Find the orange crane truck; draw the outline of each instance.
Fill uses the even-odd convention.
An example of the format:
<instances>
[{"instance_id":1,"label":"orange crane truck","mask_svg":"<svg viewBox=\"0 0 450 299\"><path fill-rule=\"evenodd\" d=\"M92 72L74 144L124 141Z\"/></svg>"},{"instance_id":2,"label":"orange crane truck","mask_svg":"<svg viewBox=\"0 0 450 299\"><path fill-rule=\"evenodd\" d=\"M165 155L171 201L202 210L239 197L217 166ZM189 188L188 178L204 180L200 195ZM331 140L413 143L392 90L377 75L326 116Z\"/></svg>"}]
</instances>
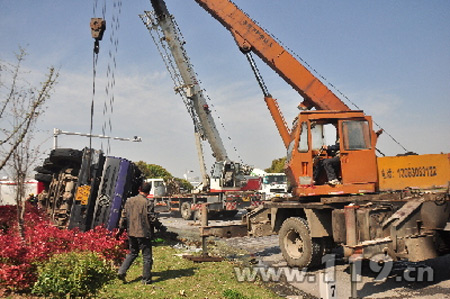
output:
<instances>
[{"instance_id":1,"label":"orange crane truck","mask_svg":"<svg viewBox=\"0 0 450 299\"><path fill-rule=\"evenodd\" d=\"M249 234L259 236L277 233L282 254L290 266L306 267L319 264L323 255L335 246L342 245L346 257L356 254L366 259L382 253L396 260L422 261L449 252L450 246L450 201L449 196L450 154L408 155L389 157L376 157L376 145L380 132L374 132L372 118L359 110L352 110L344 103L274 38L229 0L194 0L230 31L240 49L247 57L264 94L265 101L287 151L286 170L292 189L292 198L275 198L244 216ZM252 53L258 56L300 94L303 100L298 107L302 110L293 122L292 128L288 127L276 101L270 94L255 66ZM339 143L339 157L336 169L337 179L331 184L321 167L330 156L324 149L326 128L333 128Z\"/></svg>"}]
</instances>

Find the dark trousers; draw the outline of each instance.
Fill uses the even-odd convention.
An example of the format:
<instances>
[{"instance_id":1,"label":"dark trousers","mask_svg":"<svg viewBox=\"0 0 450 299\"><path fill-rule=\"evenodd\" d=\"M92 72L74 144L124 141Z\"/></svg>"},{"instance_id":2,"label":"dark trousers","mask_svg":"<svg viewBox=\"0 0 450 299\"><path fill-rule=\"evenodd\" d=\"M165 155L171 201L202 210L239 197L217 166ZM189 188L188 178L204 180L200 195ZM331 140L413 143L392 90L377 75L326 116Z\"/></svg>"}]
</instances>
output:
<instances>
[{"instance_id":1,"label":"dark trousers","mask_svg":"<svg viewBox=\"0 0 450 299\"><path fill-rule=\"evenodd\" d=\"M153 260L152 259L152 253L151 238L141 238L129 236L128 238L129 244L130 253L126 257L124 261L119 269L118 274L125 274L134 261L138 256L139 252L142 251L143 261L143 273L142 278L143 282L151 282L151 272Z\"/></svg>"},{"instance_id":2,"label":"dark trousers","mask_svg":"<svg viewBox=\"0 0 450 299\"><path fill-rule=\"evenodd\" d=\"M314 167L313 172L313 180L317 182L321 173L322 169L324 169L326 173L328 181L332 180L337 179L337 173L340 169L340 160L339 156L337 156L332 158L320 160L317 163Z\"/></svg>"},{"instance_id":3,"label":"dark trousers","mask_svg":"<svg viewBox=\"0 0 450 299\"><path fill-rule=\"evenodd\" d=\"M340 166L340 157L338 156L332 158L323 160L323 166L326 172L328 180L330 181L338 178L336 172L339 170Z\"/></svg>"}]
</instances>

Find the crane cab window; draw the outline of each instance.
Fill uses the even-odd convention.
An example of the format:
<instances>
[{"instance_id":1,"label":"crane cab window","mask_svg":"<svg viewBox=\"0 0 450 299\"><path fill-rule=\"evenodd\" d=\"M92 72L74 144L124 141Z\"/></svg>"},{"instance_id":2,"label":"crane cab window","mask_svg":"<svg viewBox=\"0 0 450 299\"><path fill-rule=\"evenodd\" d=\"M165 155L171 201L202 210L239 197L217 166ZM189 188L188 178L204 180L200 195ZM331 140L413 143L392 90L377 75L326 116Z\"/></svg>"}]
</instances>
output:
<instances>
[{"instance_id":1,"label":"crane cab window","mask_svg":"<svg viewBox=\"0 0 450 299\"><path fill-rule=\"evenodd\" d=\"M308 136L308 127L306 122L302 122L300 130L300 134L298 146L298 151L301 153L306 153L309 151Z\"/></svg>"},{"instance_id":2,"label":"crane cab window","mask_svg":"<svg viewBox=\"0 0 450 299\"><path fill-rule=\"evenodd\" d=\"M214 167L212 173L212 177L216 179L218 179L222 178L225 166L224 167L224 163L219 162L215 162L217 163L214 163Z\"/></svg>"},{"instance_id":3,"label":"crane cab window","mask_svg":"<svg viewBox=\"0 0 450 299\"><path fill-rule=\"evenodd\" d=\"M322 123L312 122L311 125L312 147L313 150L316 151L320 150L324 145L335 144L337 137L336 123Z\"/></svg>"},{"instance_id":4,"label":"crane cab window","mask_svg":"<svg viewBox=\"0 0 450 299\"><path fill-rule=\"evenodd\" d=\"M343 139L344 149L349 151L356 150L360 150L371 149L370 130L368 122L364 120L358 120L356 121L353 120L349 121L343 121L342 123Z\"/></svg>"},{"instance_id":5,"label":"crane cab window","mask_svg":"<svg viewBox=\"0 0 450 299\"><path fill-rule=\"evenodd\" d=\"M319 150L324 144L324 133L323 126L322 124L318 124L313 122L312 124L311 122L311 127L312 145L312 149L315 150Z\"/></svg>"}]
</instances>

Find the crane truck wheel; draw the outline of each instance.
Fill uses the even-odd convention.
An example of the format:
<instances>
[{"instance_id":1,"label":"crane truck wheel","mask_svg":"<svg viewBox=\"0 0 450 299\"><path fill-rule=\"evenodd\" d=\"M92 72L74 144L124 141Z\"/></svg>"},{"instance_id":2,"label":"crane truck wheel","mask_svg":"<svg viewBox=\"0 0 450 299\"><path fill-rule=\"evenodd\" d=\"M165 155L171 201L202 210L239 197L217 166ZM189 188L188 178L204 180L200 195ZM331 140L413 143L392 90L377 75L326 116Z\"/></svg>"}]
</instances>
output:
<instances>
[{"instance_id":1,"label":"crane truck wheel","mask_svg":"<svg viewBox=\"0 0 450 299\"><path fill-rule=\"evenodd\" d=\"M188 202L183 202L180 207L180 213L182 218L186 220L191 220L193 217L193 212L191 208L191 204Z\"/></svg>"},{"instance_id":2,"label":"crane truck wheel","mask_svg":"<svg viewBox=\"0 0 450 299\"><path fill-rule=\"evenodd\" d=\"M283 222L279 232L279 243L282 254L289 266L302 268L307 267L315 267L320 265L323 252L320 240L311 237L309 228L307 222L304 218L290 217Z\"/></svg>"}]
</instances>

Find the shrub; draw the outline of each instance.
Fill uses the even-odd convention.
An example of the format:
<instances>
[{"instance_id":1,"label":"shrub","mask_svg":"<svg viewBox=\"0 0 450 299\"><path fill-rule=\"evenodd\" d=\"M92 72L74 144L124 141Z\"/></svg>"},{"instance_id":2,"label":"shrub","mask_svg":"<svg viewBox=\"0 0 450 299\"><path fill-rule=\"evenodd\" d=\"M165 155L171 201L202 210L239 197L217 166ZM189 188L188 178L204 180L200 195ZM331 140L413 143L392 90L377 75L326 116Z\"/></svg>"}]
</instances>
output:
<instances>
[{"instance_id":1,"label":"shrub","mask_svg":"<svg viewBox=\"0 0 450 299\"><path fill-rule=\"evenodd\" d=\"M23 263L18 265L0 264L0 282L2 282L0 285L4 285L6 290L26 290L30 288L36 279L36 267L37 266L25 263ZM0 289L0 296L5 291Z\"/></svg>"},{"instance_id":2,"label":"shrub","mask_svg":"<svg viewBox=\"0 0 450 299\"><path fill-rule=\"evenodd\" d=\"M38 267L38 278L32 290L34 294L46 296L51 296L55 298L76 297L83 297L95 295L103 286L107 282L114 277L114 272L110 264L104 259L97 254L92 252L72 252L53 255L48 262Z\"/></svg>"},{"instance_id":3,"label":"shrub","mask_svg":"<svg viewBox=\"0 0 450 299\"><path fill-rule=\"evenodd\" d=\"M90 251L98 253L100 257L107 260L116 265L120 263L124 258L126 254L126 248L125 241L127 237L124 233L120 240L116 240L111 232L103 227L98 227L92 230L85 232L81 232L77 229L69 230L60 229L52 225L45 217L41 216L38 210L28 206L25 215L25 240L21 239L16 228L16 219L14 211L15 207L0 206L0 298L2 291L27 292L36 281L37 277L37 266L44 263L55 254L76 251Z\"/></svg>"}]
</instances>

